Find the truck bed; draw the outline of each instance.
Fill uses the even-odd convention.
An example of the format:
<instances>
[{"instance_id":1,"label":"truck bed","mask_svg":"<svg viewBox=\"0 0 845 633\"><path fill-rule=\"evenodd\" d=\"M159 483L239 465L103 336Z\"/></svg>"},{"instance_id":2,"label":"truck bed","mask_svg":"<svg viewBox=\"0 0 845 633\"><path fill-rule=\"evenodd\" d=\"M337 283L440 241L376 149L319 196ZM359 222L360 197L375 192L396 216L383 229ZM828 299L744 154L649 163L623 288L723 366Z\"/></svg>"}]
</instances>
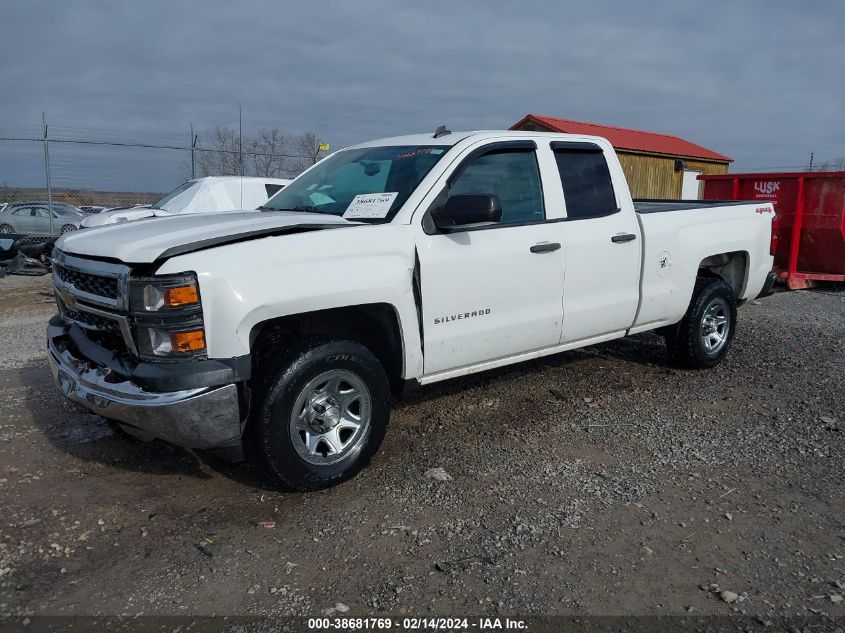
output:
<instances>
[{"instance_id":1,"label":"truck bed","mask_svg":"<svg viewBox=\"0 0 845 633\"><path fill-rule=\"evenodd\" d=\"M650 199L633 199L634 207L636 212L641 214L666 212L699 209L704 208L742 205L755 203L755 201L719 200L672 200Z\"/></svg>"}]
</instances>

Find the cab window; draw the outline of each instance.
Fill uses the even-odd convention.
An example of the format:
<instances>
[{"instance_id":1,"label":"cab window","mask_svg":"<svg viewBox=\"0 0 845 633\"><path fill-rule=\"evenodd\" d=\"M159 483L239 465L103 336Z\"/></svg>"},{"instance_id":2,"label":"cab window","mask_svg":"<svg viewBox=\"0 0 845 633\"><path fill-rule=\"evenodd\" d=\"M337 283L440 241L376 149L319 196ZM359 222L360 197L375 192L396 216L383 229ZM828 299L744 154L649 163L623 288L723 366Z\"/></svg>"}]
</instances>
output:
<instances>
[{"instance_id":1,"label":"cab window","mask_svg":"<svg viewBox=\"0 0 845 633\"><path fill-rule=\"evenodd\" d=\"M594 148L555 149L555 158L562 183L568 219L579 219L600 217L610 215L619 211L610 174L606 160L599 146Z\"/></svg>"},{"instance_id":2,"label":"cab window","mask_svg":"<svg viewBox=\"0 0 845 633\"><path fill-rule=\"evenodd\" d=\"M539 169L534 150L524 149L504 149L490 152L474 159L461 169L460 173L453 180L449 189L449 196L461 194L485 194L498 196L502 209L502 218L500 224L516 224L542 221L546 218Z\"/></svg>"}]
</instances>

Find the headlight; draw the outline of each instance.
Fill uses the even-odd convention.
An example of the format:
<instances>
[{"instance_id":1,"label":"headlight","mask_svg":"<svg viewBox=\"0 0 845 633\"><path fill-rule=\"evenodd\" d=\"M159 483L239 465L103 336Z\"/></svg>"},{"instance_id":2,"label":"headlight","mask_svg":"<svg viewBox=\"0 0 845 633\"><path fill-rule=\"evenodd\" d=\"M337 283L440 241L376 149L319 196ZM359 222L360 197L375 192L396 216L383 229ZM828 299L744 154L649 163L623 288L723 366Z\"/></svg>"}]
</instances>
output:
<instances>
[{"instance_id":1,"label":"headlight","mask_svg":"<svg viewBox=\"0 0 845 633\"><path fill-rule=\"evenodd\" d=\"M130 309L134 321L136 346L140 357L152 360L175 360L206 357L206 345L200 293L196 275L192 273L130 279Z\"/></svg>"},{"instance_id":2,"label":"headlight","mask_svg":"<svg viewBox=\"0 0 845 633\"><path fill-rule=\"evenodd\" d=\"M200 296L197 280L195 274L183 274L163 277L135 279L130 282L130 305L134 312L162 312L200 306Z\"/></svg>"},{"instance_id":3,"label":"headlight","mask_svg":"<svg viewBox=\"0 0 845 633\"><path fill-rule=\"evenodd\" d=\"M137 345L140 356L150 358L172 358L201 357L205 355L206 347L203 327L188 329L170 329L159 327L138 326L137 331Z\"/></svg>"}]
</instances>

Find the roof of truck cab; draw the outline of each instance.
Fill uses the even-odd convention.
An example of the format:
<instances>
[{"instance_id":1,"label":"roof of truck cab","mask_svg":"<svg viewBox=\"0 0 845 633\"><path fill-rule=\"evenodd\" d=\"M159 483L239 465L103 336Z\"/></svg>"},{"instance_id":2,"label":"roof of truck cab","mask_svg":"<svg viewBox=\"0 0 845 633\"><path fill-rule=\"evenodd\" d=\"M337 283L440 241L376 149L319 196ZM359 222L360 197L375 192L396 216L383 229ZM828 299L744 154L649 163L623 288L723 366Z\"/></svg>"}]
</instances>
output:
<instances>
[{"instance_id":1,"label":"roof of truck cab","mask_svg":"<svg viewBox=\"0 0 845 633\"><path fill-rule=\"evenodd\" d=\"M419 146L423 145L438 146L453 146L466 139L484 140L490 138L510 137L515 138L529 138L546 137L550 139L564 139L568 137L576 137L580 140L587 138L601 138L593 135L556 133L555 132L506 130L479 130L471 131L454 132L435 138L432 132L421 134L416 134L378 139L358 144L344 149L351 149L371 147L400 146Z\"/></svg>"}]
</instances>

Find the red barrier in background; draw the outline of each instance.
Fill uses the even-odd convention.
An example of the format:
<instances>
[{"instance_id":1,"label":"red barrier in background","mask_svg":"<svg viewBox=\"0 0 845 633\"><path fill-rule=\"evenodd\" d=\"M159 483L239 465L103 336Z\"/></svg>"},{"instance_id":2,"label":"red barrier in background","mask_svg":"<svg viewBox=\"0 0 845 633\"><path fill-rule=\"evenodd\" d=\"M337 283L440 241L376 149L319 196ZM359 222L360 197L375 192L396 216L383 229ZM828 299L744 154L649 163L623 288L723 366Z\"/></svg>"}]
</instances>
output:
<instances>
[{"instance_id":1,"label":"red barrier in background","mask_svg":"<svg viewBox=\"0 0 845 633\"><path fill-rule=\"evenodd\" d=\"M845 172L809 172L730 174L722 176L699 176L703 183L703 198L707 200L749 200L773 203L777 216L773 229L777 234L774 268L791 289L811 287L813 280L845 282Z\"/></svg>"}]
</instances>

